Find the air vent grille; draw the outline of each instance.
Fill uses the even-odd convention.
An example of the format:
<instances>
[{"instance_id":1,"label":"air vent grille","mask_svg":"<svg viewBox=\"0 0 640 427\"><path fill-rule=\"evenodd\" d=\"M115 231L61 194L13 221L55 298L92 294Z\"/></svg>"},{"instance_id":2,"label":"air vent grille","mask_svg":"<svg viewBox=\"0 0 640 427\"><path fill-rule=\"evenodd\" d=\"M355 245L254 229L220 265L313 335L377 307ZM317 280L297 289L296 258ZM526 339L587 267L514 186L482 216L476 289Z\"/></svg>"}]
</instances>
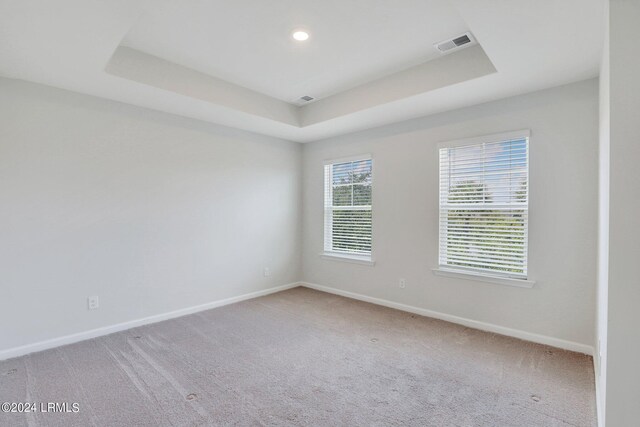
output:
<instances>
[{"instance_id":1,"label":"air vent grille","mask_svg":"<svg viewBox=\"0 0 640 427\"><path fill-rule=\"evenodd\" d=\"M302 101L307 102L314 100L314 98L310 96L306 95L307 96L303 96L299 99Z\"/></svg>"},{"instance_id":2,"label":"air vent grille","mask_svg":"<svg viewBox=\"0 0 640 427\"><path fill-rule=\"evenodd\" d=\"M453 39L453 43L458 47L471 42L471 41L468 35L465 34L465 35Z\"/></svg>"},{"instance_id":3,"label":"air vent grille","mask_svg":"<svg viewBox=\"0 0 640 427\"><path fill-rule=\"evenodd\" d=\"M455 37L435 44L434 47L442 53L448 52L452 50L473 45L475 44L475 40L471 34L472 33L466 33Z\"/></svg>"}]
</instances>

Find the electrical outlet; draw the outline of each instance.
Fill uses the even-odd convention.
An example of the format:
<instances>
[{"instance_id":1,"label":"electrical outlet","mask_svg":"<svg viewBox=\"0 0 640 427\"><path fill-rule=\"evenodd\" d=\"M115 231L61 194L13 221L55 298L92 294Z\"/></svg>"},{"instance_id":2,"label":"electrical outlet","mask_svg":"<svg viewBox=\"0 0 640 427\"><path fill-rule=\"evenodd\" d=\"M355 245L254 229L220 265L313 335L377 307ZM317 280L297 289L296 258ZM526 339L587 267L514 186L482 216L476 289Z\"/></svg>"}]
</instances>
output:
<instances>
[{"instance_id":1,"label":"electrical outlet","mask_svg":"<svg viewBox=\"0 0 640 427\"><path fill-rule=\"evenodd\" d=\"M265 277L269 277L271 274L270 268L266 267L265 268L263 273Z\"/></svg>"},{"instance_id":2,"label":"electrical outlet","mask_svg":"<svg viewBox=\"0 0 640 427\"><path fill-rule=\"evenodd\" d=\"M399 283L399 288L404 289L406 286L406 280L404 279L399 279L398 285Z\"/></svg>"},{"instance_id":3,"label":"electrical outlet","mask_svg":"<svg viewBox=\"0 0 640 427\"><path fill-rule=\"evenodd\" d=\"M91 296L87 298L88 311L89 310L95 310L99 308L99 300L98 296Z\"/></svg>"}]
</instances>

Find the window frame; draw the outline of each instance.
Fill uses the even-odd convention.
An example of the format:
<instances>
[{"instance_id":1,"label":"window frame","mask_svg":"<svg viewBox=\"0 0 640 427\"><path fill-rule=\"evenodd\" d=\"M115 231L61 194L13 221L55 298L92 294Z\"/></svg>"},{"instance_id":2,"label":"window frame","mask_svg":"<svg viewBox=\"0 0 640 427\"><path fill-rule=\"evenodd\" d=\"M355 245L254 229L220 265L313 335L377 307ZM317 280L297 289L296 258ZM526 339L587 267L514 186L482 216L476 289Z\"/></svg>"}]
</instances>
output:
<instances>
[{"instance_id":1,"label":"window frame","mask_svg":"<svg viewBox=\"0 0 640 427\"><path fill-rule=\"evenodd\" d=\"M375 265L374 257L373 236L374 229L373 198L374 166L374 160L372 155L367 153L359 155L338 158L326 159L323 164L323 250L320 254L323 259L335 261L340 261L371 266ZM333 191L332 178L328 180L326 174L326 166L367 160L371 161L371 204L368 206L371 213L371 249L369 254L361 254L337 250L333 249L333 229L332 224L333 204L330 208L326 205L327 200L333 200ZM331 214L331 219L326 218Z\"/></svg>"},{"instance_id":2,"label":"window frame","mask_svg":"<svg viewBox=\"0 0 640 427\"><path fill-rule=\"evenodd\" d=\"M527 162L526 166L527 186L527 200L526 211L529 218L530 206L530 194L531 182L530 165L531 159L530 155L531 137L530 129L521 130L461 139L438 143L437 148L437 168L438 174L437 178L438 186L437 194L438 202L438 236L437 240L438 250L438 267L433 269L434 275L494 283L527 288L532 287L536 282L530 278L529 236L530 222L528 218L524 230L526 242L524 246L525 258L524 267L526 274L521 275L504 272L475 269L447 264L441 264L442 220L441 192L440 183L441 176L440 171L440 150L444 148L454 148L477 145L484 143L495 143L523 139L527 139Z\"/></svg>"}]
</instances>

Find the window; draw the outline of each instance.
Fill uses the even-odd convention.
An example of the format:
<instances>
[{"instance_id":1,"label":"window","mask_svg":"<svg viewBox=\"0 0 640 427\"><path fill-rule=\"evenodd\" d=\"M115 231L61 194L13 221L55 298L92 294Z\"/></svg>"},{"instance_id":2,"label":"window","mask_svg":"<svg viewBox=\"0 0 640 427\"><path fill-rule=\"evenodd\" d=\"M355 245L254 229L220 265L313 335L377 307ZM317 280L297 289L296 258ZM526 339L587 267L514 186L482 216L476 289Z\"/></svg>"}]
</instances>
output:
<instances>
[{"instance_id":1,"label":"window","mask_svg":"<svg viewBox=\"0 0 640 427\"><path fill-rule=\"evenodd\" d=\"M527 131L512 134L482 138L476 140L449 144L439 151L440 170L439 195L439 263L441 268L467 270L472 273L523 279L527 279L528 197L528 151L529 135Z\"/></svg>"},{"instance_id":2,"label":"window","mask_svg":"<svg viewBox=\"0 0 640 427\"><path fill-rule=\"evenodd\" d=\"M324 248L325 254L332 254L346 256L357 259L371 260L372 238L372 159L368 156L363 156L356 159L332 162L325 165L325 203Z\"/></svg>"}]
</instances>

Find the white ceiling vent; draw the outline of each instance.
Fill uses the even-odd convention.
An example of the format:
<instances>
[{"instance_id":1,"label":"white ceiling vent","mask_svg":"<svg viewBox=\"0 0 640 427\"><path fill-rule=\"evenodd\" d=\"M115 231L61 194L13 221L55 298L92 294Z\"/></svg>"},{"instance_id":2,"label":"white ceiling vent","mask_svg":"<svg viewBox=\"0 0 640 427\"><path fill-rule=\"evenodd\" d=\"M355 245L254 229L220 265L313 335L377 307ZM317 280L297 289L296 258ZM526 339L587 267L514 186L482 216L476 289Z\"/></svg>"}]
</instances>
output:
<instances>
[{"instance_id":1,"label":"white ceiling vent","mask_svg":"<svg viewBox=\"0 0 640 427\"><path fill-rule=\"evenodd\" d=\"M471 33L468 32L463 34L447 40L434 44L434 47L441 53L448 53L455 50L471 46L477 43Z\"/></svg>"},{"instance_id":2,"label":"white ceiling vent","mask_svg":"<svg viewBox=\"0 0 640 427\"><path fill-rule=\"evenodd\" d=\"M315 98L311 96L307 95L303 96L302 96L295 101L293 103L299 106L301 106L313 102L311 101L315 101Z\"/></svg>"}]
</instances>

